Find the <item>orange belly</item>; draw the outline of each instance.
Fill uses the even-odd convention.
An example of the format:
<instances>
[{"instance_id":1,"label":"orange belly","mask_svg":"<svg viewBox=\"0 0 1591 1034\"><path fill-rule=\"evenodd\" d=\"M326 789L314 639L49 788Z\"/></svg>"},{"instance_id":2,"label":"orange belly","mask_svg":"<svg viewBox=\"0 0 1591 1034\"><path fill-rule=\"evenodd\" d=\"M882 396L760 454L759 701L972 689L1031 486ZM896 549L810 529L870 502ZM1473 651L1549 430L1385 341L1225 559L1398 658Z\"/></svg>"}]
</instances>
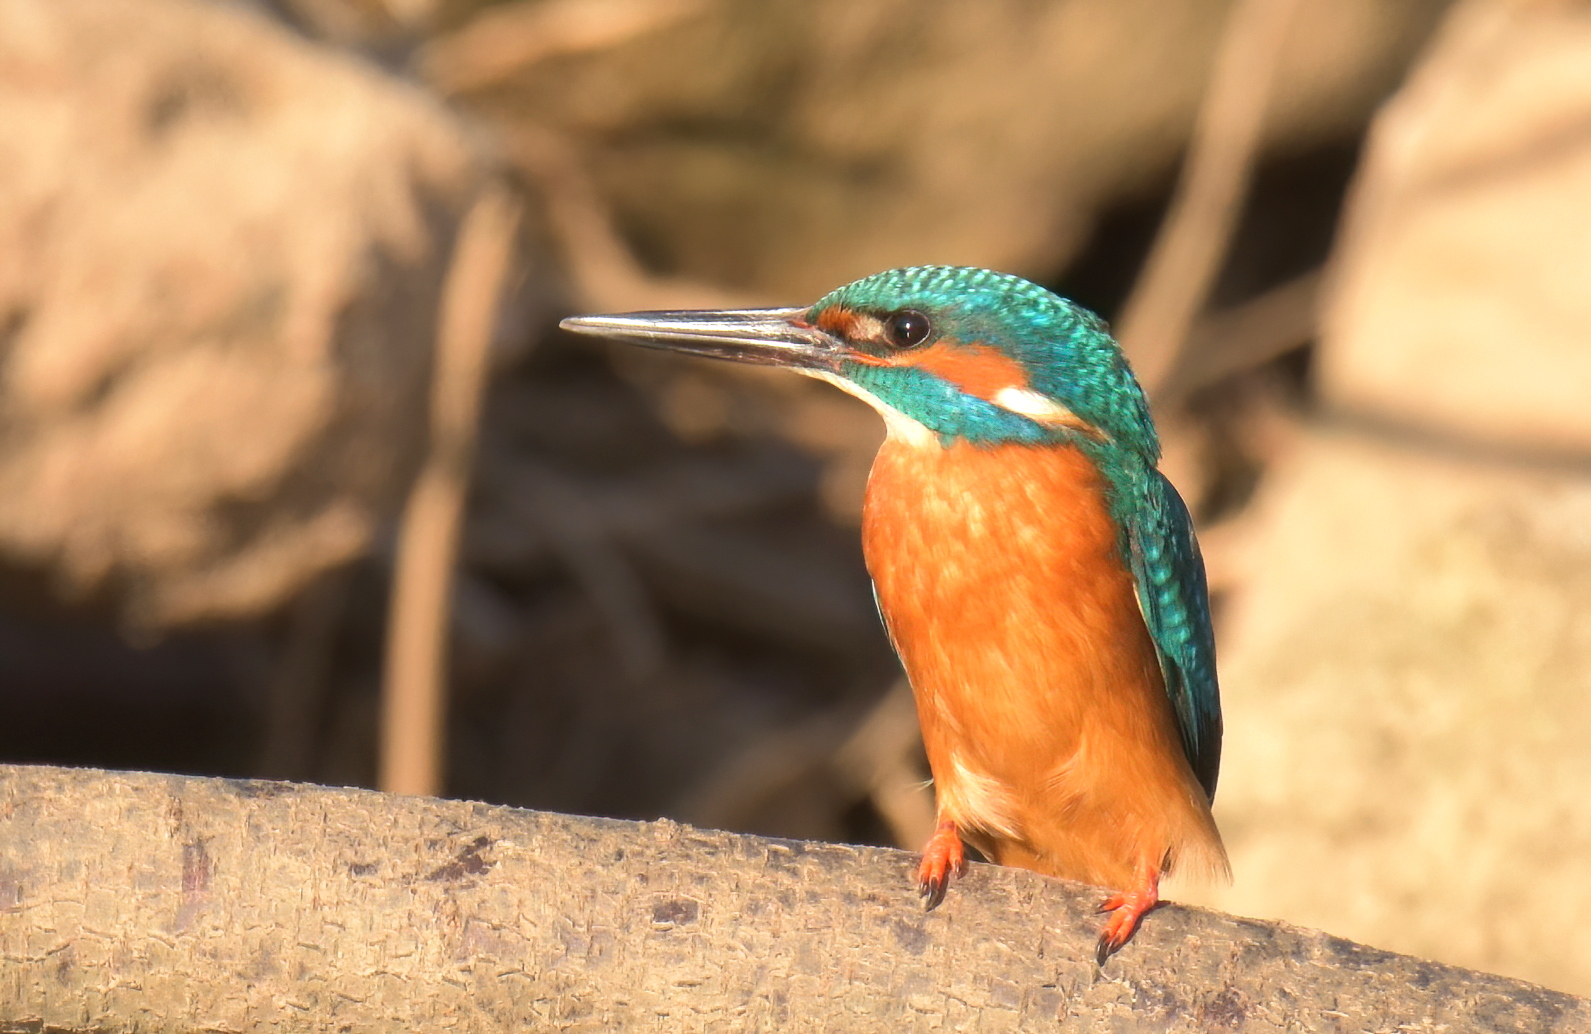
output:
<instances>
[{"instance_id":1,"label":"orange belly","mask_svg":"<svg viewBox=\"0 0 1591 1034\"><path fill-rule=\"evenodd\" d=\"M1126 887L1145 869L1193 868L1224 874L1226 859L1205 797L1184 756L1152 641L1138 607L1132 576L1120 556L1099 473L1080 451L1071 447L912 445L892 438L881 448L870 476L863 525L863 546L885 619L914 690L939 811L994 861L1109 887Z\"/></svg>"}]
</instances>

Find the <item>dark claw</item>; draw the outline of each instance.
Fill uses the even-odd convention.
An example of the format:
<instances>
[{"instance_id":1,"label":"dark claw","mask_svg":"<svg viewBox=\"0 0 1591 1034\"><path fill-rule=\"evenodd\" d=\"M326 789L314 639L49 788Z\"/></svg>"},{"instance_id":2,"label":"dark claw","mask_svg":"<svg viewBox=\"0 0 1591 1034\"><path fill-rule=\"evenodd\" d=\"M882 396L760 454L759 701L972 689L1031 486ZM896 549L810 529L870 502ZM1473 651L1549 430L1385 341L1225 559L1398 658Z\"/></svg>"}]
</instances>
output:
<instances>
[{"instance_id":1,"label":"dark claw","mask_svg":"<svg viewBox=\"0 0 1591 1034\"><path fill-rule=\"evenodd\" d=\"M924 880L919 885L919 892L926 902L925 911L931 911L940 905L945 898L949 882L948 873L945 878Z\"/></svg>"},{"instance_id":2,"label":"dark claw","mask_svg":"<svg viewBox=\"0 0 1591 1034\"><path fill-rule=\"evenodd\" d=\"M1102 968L1117 948L1112 946L1107 937L1101 936L1097 943L1095 956L1097 965Z\"/></svg>"}]
</instances>

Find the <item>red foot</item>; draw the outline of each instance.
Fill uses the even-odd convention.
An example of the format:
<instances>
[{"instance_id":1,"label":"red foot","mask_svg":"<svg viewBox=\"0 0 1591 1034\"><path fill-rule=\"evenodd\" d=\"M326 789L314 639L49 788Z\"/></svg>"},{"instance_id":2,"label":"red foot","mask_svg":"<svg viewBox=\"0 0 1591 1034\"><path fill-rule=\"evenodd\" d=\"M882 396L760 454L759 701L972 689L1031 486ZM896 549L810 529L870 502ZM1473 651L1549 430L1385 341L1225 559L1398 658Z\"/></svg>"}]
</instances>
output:
<instances>
[{"instance_id":1,"label":"red foot","mask_svg":"<svg viewBox=\"0 0 1591 1034\"><path fill-rule=\"evenodd\" d=\"M1097 944L1096 959L1100 966L1131 939L1145 914L1159 903L1158 892L1159 870L1152 868L1140 869L1137 885L1133 889L1112 895L1099 906L1098 913L1113 913L1101 933Z\"/></svg>"},{"instance_id":2,"label":"red foot","mask_svg":"<svg viewBox=\"0 0 1591 1034\"><path fill-rule=\"evenodd\" d=\"M962 874L965 863L964 845L953 821L941 820L924 849L917 880L919 893L926 901L926 910L932 910L942 902L951 879Z\"/></svg>"}]
</instances>

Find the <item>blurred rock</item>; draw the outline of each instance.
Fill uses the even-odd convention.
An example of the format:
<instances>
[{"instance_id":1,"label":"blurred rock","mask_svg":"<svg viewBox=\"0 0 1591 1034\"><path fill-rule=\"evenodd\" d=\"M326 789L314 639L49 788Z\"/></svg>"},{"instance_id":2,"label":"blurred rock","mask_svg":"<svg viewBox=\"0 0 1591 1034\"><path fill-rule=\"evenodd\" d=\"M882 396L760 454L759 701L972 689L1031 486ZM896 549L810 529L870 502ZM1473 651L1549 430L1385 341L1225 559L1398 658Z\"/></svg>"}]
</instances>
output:
<instances>
[{"instance_id":1,"label":"blurred rock","mask_svg":"<svg viewBox=\"0 0 1591 1034\"><path fill-rule=\"evenodd\" d=\"M627 236L654 270L795 301L884 267L927 262L982 264L1040 276L1054 275L1086 240L1100 205L1158 185L1184 147L1228 4L1222 0L980 0L720 0L691 6L692 16L592 53L545 56L561 49L544 39L524 48L536 62L491 84L471 83L470 103L504 127L533 121L576 140ZM1273 142L1291 147L1353 134L1397 79L1444 3L1440 0L1388 4L1368 0L1304 4L1291 37L1273 109ZM431 68L474 68L462 33L432 49ZM513 48L498 32L477 47L482 62Z\"/></svg>"},{"instance_id":2,"label":"blurred rock","mask_svg":"<svg viewBox=\"0 0 1591 1034\"><path fill-rule=\"evenodd\" d=\"M1284 918L1384 947L1530 979L1580 994L1591 989L1591 889L1584 876L1591 853L1591 655L1591 471L1518 470L1408 448L1354 434L1319 433L1266 488L1252 578L1229 614L1221 653L1228 744L1216 812L1233 858L1234 884L1198 898L1249 915Z\"/></svg>"},{"instance_id":3,"label":"blurred rock","mask_svg":"<svg viewBox=\"0 0 1591 1034\"><path fill-rule=\"evenodd\" d=\"M1326 330L1331 343L1319 362L1324 392L1333 403L1473 437L1561 451L1591 449L1591 352L1586 335L1591 323L1591 147L1586 129L1591 113L1591 8L1581 4L1536 4L1491 0L1458 8L1423 67L1377 122L1342 251L1340 284Z\"/></svg>"},{"instance_id":4,"label":"blurred rock","mask_svg":"<svg viewBox=\"0 0 1591 1034\"><path fill-rule=\"evenodd\" d=\"M1591 264L1591 151L1569 143L1591 116L1591 7L1478 0L1456 10L1428 60L1376 129L1318 356L1325 382L1325 416L1274 469L1260 492L1241 585L1225 614L1221 647L1228 748L1217 810L1232 856L1235 884L1199 898L1250 915L1285 918L1393 949L1513 975L1579 993L1591 992L1591 797L1591 441L1590 294L1582 283Z\"/></svg>"},{"instance_id":5,"label":"blurred rock","mask_svg":"<svg viewBox=\"0 0 1591 1034\"><path fill-rule=\"evenodd\" d=\"M0 550L9 564L47 570L68 596L94 595L116 602L129 624L152 628L266 612L321 571L361 553L394 503L418 442L438 292L456 223L479 175L472 152L456 123L422 94L346 57L316 48L242 7L177 0L0 0L0 440Z\"/></svg>"}]
</instances>

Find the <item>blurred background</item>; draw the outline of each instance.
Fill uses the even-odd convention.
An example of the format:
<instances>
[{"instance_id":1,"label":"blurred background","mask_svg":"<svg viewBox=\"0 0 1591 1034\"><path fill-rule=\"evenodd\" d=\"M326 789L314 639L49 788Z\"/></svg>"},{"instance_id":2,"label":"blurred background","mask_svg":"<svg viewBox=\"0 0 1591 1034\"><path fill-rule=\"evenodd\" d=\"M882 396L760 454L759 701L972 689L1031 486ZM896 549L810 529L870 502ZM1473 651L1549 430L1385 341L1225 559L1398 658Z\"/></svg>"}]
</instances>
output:
<instances>
[{"instance_id":1,"label":"blurred background","mask_svg":"<svg viewBox=\"0 0 1591 1034\"><path fill-rule=\"evenodd\" d=\"M570 339L554 326L573 311L809 302L836 285L892 265L943 263L995 266L1039 281L1112 319L1155 399L1171 475L1197 513L1216 605L1228 739L1217 812L1234 862L1231 888L1171 887L1170 895L1591 995L1591 38L1591 4L1549 0L0 0L0 760L411 787L504 804L917 849L932 819L910 700L877 622L856 536L862 488L882 427L859 402L805 379ZM381 758L383 681L388 695L446 686L443 770L403 783L408 756Z\"/></svg>"}]
</instances>

